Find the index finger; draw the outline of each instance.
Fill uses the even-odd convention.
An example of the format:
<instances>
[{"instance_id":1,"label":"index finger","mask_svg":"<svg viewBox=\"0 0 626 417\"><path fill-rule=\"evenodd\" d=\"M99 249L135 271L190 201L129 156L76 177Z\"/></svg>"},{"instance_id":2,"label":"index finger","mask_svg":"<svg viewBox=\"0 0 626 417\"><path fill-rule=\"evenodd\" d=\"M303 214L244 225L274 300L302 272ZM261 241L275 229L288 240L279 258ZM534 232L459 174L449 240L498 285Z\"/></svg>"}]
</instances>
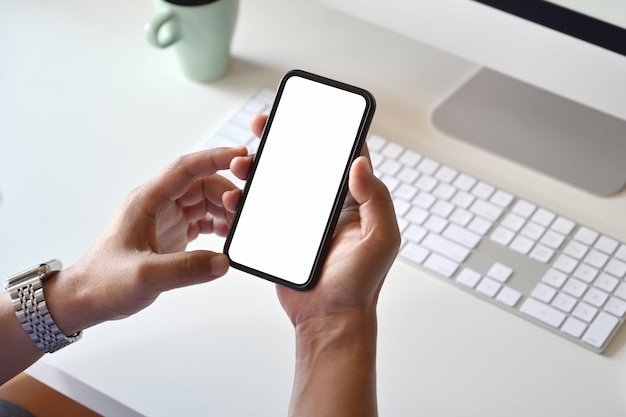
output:
<instances>
[{"instance_id":1,"label":"index finger","mask_svg":"<svg viewBox=\"0 0 626 417\"><path fill-rule=\"evenodd\" d=\"M268 114L258 114L254 115L250 122L250 128L251 130L255 135L256 136L260 138L268 118Z\"/></svg>"},{"instance_id":2,"label":"index finger","mask_svg":"<svg viewBox=\"0 0 626 417\"><path fill-rule=\"evenodd\" d=\"M205 150L182 156L177 159L163 171L154 180L152 189L158 192L161 196L170 200L175 200L185 194L185 193L195 180L213 175L219 171L229 169L230 162L234 157L247 155L248 152L246 147L238 147L236 148L218 148Z\"/></svg>"}]
</instances>

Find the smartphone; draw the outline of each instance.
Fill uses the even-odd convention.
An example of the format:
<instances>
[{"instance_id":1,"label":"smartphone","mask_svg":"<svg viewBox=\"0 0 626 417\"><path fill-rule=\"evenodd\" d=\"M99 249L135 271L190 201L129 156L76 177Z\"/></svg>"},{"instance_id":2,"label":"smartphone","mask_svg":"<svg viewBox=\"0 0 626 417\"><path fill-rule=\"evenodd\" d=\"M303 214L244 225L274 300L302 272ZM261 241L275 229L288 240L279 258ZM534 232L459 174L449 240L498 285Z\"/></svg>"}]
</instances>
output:
<instances>
[{"instance_id":1,"label":"smartphone","mask_svg":"<svg viewBox=\"0 0 626 417\"><path fill-rule=\"evenodd\" d=\"M282 78L243 192L241 201L225 244L224 253L229 257L231 266L270 281L300 290L306 290L315 284L322 266L347 192L348 176L351 164L360 154L375 110L375 99L368 91L340 82L299 70L292 70Z\"/></svg>"}]
</instances>

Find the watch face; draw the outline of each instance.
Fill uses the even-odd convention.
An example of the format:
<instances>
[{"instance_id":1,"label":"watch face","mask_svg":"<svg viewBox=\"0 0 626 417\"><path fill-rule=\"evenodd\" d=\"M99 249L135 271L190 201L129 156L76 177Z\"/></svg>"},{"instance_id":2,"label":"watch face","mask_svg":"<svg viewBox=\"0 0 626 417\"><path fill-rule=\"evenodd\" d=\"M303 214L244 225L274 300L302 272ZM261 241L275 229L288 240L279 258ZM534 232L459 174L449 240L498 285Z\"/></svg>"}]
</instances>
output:
<instances>
[{"instance_id":1,"label":"watch face","mask_svg":"<svg viewBox=\"0 0 626 417\"><path fill-rule=\"evenodd\" d=\"M36 277L43 280L47 276L53 272L57 272L61 270L62 266L61 262L55 259L39 265L33 267L27 270L10 277L6 280L5 287L6 290L23 282Z\"/></svg>"}]
</instances>

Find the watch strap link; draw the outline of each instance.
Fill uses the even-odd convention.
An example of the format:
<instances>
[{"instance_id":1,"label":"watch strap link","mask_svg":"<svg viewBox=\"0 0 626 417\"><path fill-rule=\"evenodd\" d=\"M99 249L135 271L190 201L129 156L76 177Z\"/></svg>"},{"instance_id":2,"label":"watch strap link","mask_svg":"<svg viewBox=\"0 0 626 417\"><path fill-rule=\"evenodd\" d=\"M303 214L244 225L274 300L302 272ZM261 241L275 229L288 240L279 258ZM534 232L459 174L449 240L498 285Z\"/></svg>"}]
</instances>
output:
<instances>
[{"instance_id":1,"label":"watch strap link","mask_svg":"<svg viewBox=\"0 0 626 417\"><path fill-rule=\"evenodd\" d=\"M43 290L43 280L58 271L50 268L49 262L19 275L19 279L14 278L7 283L7 289L10 294L14 310L19 321L24 329L39 349L47 353L52 353L80 339L82 332L78 332L69 336L62 333L54 321L48 310Z\"/></svg>"}]
</instances>

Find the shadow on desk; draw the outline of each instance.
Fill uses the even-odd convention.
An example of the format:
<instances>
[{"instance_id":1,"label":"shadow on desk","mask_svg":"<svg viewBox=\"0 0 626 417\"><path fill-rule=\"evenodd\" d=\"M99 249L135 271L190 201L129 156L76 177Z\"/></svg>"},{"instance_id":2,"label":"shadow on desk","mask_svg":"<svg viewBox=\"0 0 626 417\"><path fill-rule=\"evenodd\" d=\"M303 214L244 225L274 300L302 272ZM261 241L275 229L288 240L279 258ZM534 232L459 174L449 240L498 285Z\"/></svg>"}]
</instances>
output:
<instances>
[{"instance_id":1,"label":"shadow on desk","mask_svg":"<svg viewBox=\"0 0 626 417\"><path fill-rule=\"evenodd\" d=\"M195 81L190 81L198 84L231 92L241 92L247 95L251 91L255 91L261 88L276 88L283 74L279 69L266 67L249 60L235 56L232 59L230 69L224 77L218 80L204 83Z\"/></svg>"}]
</instances>

